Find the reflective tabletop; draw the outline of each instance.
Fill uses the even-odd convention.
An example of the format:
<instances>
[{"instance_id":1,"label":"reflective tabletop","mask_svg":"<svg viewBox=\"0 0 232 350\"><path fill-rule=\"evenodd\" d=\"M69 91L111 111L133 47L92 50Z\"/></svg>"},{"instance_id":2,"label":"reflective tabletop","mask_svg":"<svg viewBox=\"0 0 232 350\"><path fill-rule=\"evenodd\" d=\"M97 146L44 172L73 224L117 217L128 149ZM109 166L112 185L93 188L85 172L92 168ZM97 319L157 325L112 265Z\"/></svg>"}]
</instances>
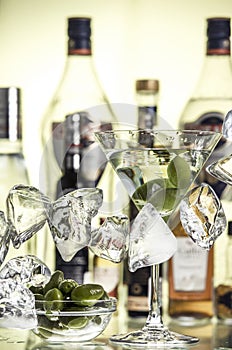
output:
<instances>
[{"instance_id":1,"label":"reflective tabletop","mask_svg":"<svg viewBox=\"0 0 232 350\"><path fill-rule=\"evenodd\" d=\"M129 330L138 329L141 325L135 323L127 322L126 319L120 319L116 316L113 316L109 324L104 333L91 342L85 343L73 343L69 342L59 343L50 343L42 340L31 331L26 330L4 329L0 329L0 344L1 350L61 350L65 349L88 350L111 350L136 349L136 347L125 347L112 344L109 340L110 336L113 334L123 333ZM232 325L227 325L219 323L214 320L209 324L198 327L186 327L180 326L170 323L168 325L171 330L198 337L200 340L197 344L182 347L180 346L167 347L164 349L178 349L207 350L211 349L222 350L232 349ZM164 347L157 346L156 349L163 349ZM141 347L137 349L142 349L145 347Z\"/></svg>"}]
</instances>

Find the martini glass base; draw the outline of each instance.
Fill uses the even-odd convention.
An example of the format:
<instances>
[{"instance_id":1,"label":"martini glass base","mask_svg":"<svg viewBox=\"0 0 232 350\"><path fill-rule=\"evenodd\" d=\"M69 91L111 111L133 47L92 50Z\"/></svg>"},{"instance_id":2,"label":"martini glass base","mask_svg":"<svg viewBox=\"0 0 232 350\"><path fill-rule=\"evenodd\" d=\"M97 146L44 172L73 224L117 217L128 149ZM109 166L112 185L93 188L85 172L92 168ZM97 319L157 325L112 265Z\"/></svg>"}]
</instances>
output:
<instances>
[{"instance_id":1,"label":"martini glass base","mask_svg":"<svg viewBox=\"0 0 232 350\"><path fill-rule=\"evenodd\" d=\"M196 343L200 340L198 338L173 332L165 328L161 330L162 329L144 329L136 331L131 332L126 334L114 335L109 339L113 343L121 344L133 347L146 347L153 348L162 346L165 347L169 347L177 345L182 346L180 345L192 344Z\"/></svg>"}]
</instances>

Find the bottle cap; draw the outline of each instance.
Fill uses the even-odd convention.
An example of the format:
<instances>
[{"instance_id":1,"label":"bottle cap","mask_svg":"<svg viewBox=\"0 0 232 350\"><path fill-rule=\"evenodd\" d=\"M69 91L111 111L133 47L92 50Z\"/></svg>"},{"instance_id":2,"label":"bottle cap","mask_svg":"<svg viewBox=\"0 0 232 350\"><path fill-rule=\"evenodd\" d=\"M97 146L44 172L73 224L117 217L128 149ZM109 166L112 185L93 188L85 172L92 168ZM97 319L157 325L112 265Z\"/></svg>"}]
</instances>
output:
<instances>
[{"instance_id":1,"label":"bottle cap","mask_svg":"<svg viewBox=\"0 0 232 350\"><path fill-rule=\"evenodd\" d=\"M232 221L229 221L228 224L228 235L231 236L232 234Z\"/></svg>"},{"instance_id":2,"label":"bottle cap","mask_svg":"<svg viewBox=\"0 0 232 350\"><path fill-rule=\"evenodd\" d=\"M159 90L159 80L151 79L145 79L141 80L136 80L136 91L145 91L158 92Z\"/></svg>"},{"instance_id":3,"label":"bottle cap","mask_svg":"<svg viewBox=\"0 0 232 350\"><path fill-rule=\"evenodd\" d=\"M207 27L207 35L208 39L207 44L207 53L208 55L213 54L230 54L230 18L224 17L222 18L218 17L220 18L214 17L216 18L208 18L207 21L208 26Z\"/></svg>"},{"instance_id":4,"label":"bottle cap","mask_svg":"<svg viewBox=\"0 0 232 350\"><path fill-rule=\"evenodd\" d=\"M213 39L226 38L230 37L230 18L208 18L207 21L208 25L207 30L207 35L209 39Z\"/></svg>"},{"instance_id":5,"label":"bottle cap","mask_svg":"<svg viewBox=\"0 0 232 350\"><path fill-rule=\"evenodd\" d=\"M0 88L0 139L8 139L11 141L15 141L22 138L21 127L21 117L20 100L21 96L20 89L15 87L7 87L3 88Z\"/></svg>"},{"instance_id":6,"label":"bottle cap","mask_svg":"<svg viewBox=\"0 0 232 350\"><path fill-rule=\"evenodd\" d=\"M85 17L71 17L73 18L68 18L68 25L69 47L69 55L71 51L71 54L77 54L75 53L84 54L91 53L91 18Z\"/></svg>"}]
</instances>

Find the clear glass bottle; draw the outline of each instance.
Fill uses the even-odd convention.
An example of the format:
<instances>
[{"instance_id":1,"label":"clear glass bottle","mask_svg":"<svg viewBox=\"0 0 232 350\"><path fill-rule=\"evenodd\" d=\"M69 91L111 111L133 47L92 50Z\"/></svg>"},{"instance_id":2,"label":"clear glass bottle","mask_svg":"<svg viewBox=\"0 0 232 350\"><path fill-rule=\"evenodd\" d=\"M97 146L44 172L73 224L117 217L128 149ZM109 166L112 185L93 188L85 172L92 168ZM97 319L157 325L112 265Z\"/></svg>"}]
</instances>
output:
<instances>
[{"instance_id":1,"label":"clear glass bottle","mask_svg":"<svg viewBox=\"0 0 232 350\"><path fill-rule=\"evenodd\" d=\"M17 184L29 185L29 179L24 157L22 147L22 128L21 105L21 91L18 87L1 87L0 90L0 191L1 195L0 204L0 208L6 215L6 199L10 189ZM16 256L24 254L36 254L36 237L33 237L26 242L18 249L16 249L11 246L6 257L6 261Z\"/></svg>"},{"instance_id":2,"label":"clear glass bottle","mask_svg":"<svg viewBox=\"0 0 232 350\"><path fill-rule=\"evenodd\" d=\"M215 289L215 312L218 319L219 320L227 324L232 324L232 221L228 221L228 232L227 240L224 263L226 264L225 269L225 274L224 281L218 285Z\"/></svg>"},{"instance_id":3,"label":"clear glass bottle","mask_svg":"<svg viewBox=\"0 0 232 350\"><path fill-rule=\"evenodd\" d=\"M145 79L141 80L136 80L135 85L137 108L138 115L137 120L137 125L139 129L152 129L157 126L158 122L158 106L157 108L159 97L159 81L155 79ZM128 285L127 302L128 316L132 318L147 317L148 309L147 299L148 293L148 284L150 273L150 267L145 267L140 269L133 273L129 271L125 263L124 270L124 283ZM138 215L138 211L132 201L130 201L129 210L129 215L131 222ZM145 145L149 147L149 139L145 136L143 141Z\"/></svg>"},{"instance_id":4,"label":"clear glass bottle","mask_svg":"<svg viewBox=\"0 0 232 350\"><path fill-rule=\"evenodd\" d=\"M40 170L40 189L52 199L56 198L56 185L58 180L62 175L62 164L65 156L64 137L64 121L66 116L77 112L84 111L88 112L92 122L91 127L88 131L91 136L92 140L94 140L93 132L102 129L111 128L117 121L106 96L100 84L94 67L91 44L91 18L81 17L75 18L68 18L68 49L65 67L60 82L44 116L41 127L43 151Z\"/></svg>"},{"instance_id":5,"label":"clear glass bottle","mask_svg":"<svg viewBox=\"0 0 232 350\"><path fill-rule=\"evenodd\" d=\"M225 116L231 108L232 102L232 67L230 41L230 18L221 18L214 17L207 19L207 32L206 53L199 79L191 98L187 101L179 120L179 129L199 129L220 131ZM217 181L205 171L203 170L199 177L199 181L203 181L208 182L212 187L220 198L226 186L223 182ZM228 143L222 140L216 148L207 162L215 161L224 155L232 152L232 146Z\"/></svg>"},{"instance_id":6,"label":"clear glass bottle","mask_svg":"<svg viewBox=\"0 0 232 350\"><path fill-rule=\"evenodd\" d=\"M207 32L206 53L201 73L194 92L190 99L186 103L179 121L179 129L198 129L220 131L225 116L231 108L232 102L232 66L230 52L230 18L211 17L207 19ZM196 251L197 247L190 246L192 242L188 239L180 223L174 232L178 240L178 249L176 253L169 263L169 273L168 277L169 285L169 315L177 322L184 324L206 323L213 317L213 294L212 294L214 270L214 248L208 252ZM198 182L208 182L220 198L226 190L226 185L212 177L203 169L196 180ZM207 162L211 162L220 158L228 152L232 152L231 145L222 139ZM182 281L186 276L193 276L192 282L184 285L178 284L178 278L183 275ZM201 274L201 279L203 284L200 288L196 282L196 272ZM185 258L185 264L184 269L180 261ZM204 261L204 264L199 265L199 261Z\"/></svg>"}]
</instances>

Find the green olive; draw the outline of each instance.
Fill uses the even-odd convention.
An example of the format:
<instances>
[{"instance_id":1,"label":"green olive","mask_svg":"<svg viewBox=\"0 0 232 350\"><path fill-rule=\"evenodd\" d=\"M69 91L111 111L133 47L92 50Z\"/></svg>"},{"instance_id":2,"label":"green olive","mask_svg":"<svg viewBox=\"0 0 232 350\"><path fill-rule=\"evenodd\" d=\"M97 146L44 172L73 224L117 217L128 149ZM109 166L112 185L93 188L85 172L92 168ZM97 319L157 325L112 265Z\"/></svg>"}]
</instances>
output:
<instances>
[{"instance_id":1,"label":"green olive","mask_svg":"<svg viewBox=\"0 0 232 350\"><path fill-rule=\"evenodd\" d=\"M35 306L37 309L41 309L43 304L42 301L44 300L44 296L41 294L34 294L35 300Z\"/></svg>"},{"instance_id":2,"label":"green olive","mask_svg":"<svg viewBox=\"0 0 232 350\"><path fill-rule=\"evenodd\" d=\"M97 284L84 284L74 288L71 293L71 297L72 301L76 303L78 305L91 306L95 304L96 300L100 299L104 294L104 290L102 286Z\"/></svg>"},{"instance_id":3,"label":"green olive","mask_svg":"<svg viewBox=\"0 0 232 350\"><path fill-rule=\"evenodd\" d=\"M104 292L102 296L101 297L102 300L109 300L109 296L107 292L104 290Z\"/></svg>"},{"instance_id":4,"label":"green olive","mask_svg":"<svg viewBox=\"0 0 232 350\"><path fill-rule=\"evenodd\" d=\"M77 317L73 319L68 322L68 327L71 328L75 328L77 329L82 328L86 326L89 320L88 321L88 317L82 316L78 316L80 317Z\"/></svg>"},{"instance_id":5,"label":"green olive","mask_svg":"<svg viewBox=\"0 0 232 350\"><path fill-rule=\"evenodd\" d=\"M187 188L189 187L191 180L191 172L190 167L187 161L181 157L180 156L176 156L169 164L167 170L167 172L170 182L175 186L182 189Z\"/></svg>"},{"instance_id":6,"label":"green olive","mask_svg":"<svg viewBox=\"0 0 232 350\"><path fill-rule=\"evenodd\" d=\"M66 279L62 281L61 281L58 286L58 289L65 295L66 295L70 294L73 289L78 286L78 284L75 280L71 279Z\"/></svg>"},{"instance_id":7,"label":"green olive","mask_svg":"<svg viewBox=\"0 0 232 350\"><path fill-rule=\"evenodd\" d=\"M64 297L61 291L57 288L52 288L45 294L44 299L44 310L47 311L55 311L62 310L64 306L63 299L64 301Z\"/></svg>"},{"instance_id":8,"label":"green olive","mask_svg":"<svg viewBox=\"0 0 232 350\"><path fill-rule=\"evenodd\" d=\"M46 339L50 338L53 334L52 332L42 327L38 327L37 330L38 328L39 335L40 337Z\"/></svg>"},{"instance_id":9,"label":"green olive","mask_svg":"<svg viewBox=\"0 0 232 350\"><path fill-rule=\"evenodd\" d=\"M44 287L44 294L46 294L50 289L54 288L58 288L58 286L64 279L64 275L62 271L58 270L56 270L52 275L50 279L46 285Z\"/></svg>"},{"instance_id":10,"label":"green olive","mask_svg":"<svg viewBox=\"0 0 232 350\"><path fill-rule=\"evenodd\" d=\"M168 179L156 179L147 182L138 188L133 194L132 198L135 204L138 208L142 208L145 203L151 203L159 212L163 213L168 212L174 208L177 203L175 202L178 198L178 189L174 187Z\"/></svg>"},{"instance_id":11,"label":"green olive","mask_svg":"<svg viewBox=\"0 0 232 350\"><path fill-rule=\"evenodd\" d=\"M30 286L30 288L29 288L33 294L43 294L43 286L32 286L34 285Z\"/></svg>"},{"instance_id":12,"label":"green olive","mask_svg":"<svg viewBox=\"0 0 232 350\"><path fill-rule=\"evenodd\" d=\"M93 322L97 324L98 325L100 325L102 321L101 317L98 315L93 318Z\"/></svg>"}]
</instances>

